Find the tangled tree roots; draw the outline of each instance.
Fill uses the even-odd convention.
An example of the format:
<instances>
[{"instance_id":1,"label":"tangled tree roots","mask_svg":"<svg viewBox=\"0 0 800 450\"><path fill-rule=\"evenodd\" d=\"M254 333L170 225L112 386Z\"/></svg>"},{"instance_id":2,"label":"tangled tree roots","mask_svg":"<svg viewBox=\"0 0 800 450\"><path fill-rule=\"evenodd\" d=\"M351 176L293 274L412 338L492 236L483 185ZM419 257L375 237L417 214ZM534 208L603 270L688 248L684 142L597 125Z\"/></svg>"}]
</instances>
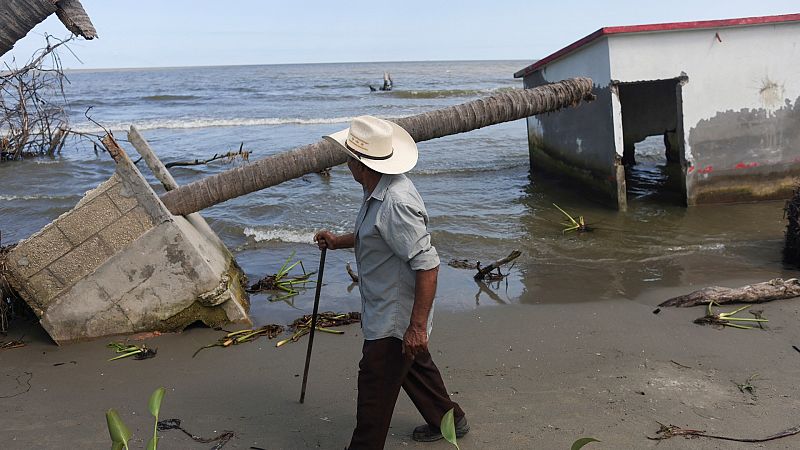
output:
<instances>
[{"instance_id":1,"label":"tangled tree roots","mask_svg":"<svg viewBox=\"0 0 800 450\"><path fill-rule=\"evenodd\" d=\"M784 211L785 216L787 220L787 225L785 237L785 244L783 252L783 262L796 266L800 266L800 186L797 186L791 199L787 201Z\"/></svg>"},{"instance_id":2,"label":"tangled tree roots","mask_svg":"<svg viewBox=\"0 0 800 450\"><path fill-rule=\"evenodd\" d=\"M18 68L7 65L0 70L0 160L15 160L33 156L53 156L60 152L70 131L66 112L64 107L66 103L63 87L67 80L62 70L59 55L55 50L73 38L59 41L47 35L45 48L39 50L25 66Z\"/></svg>"}]
</instances>

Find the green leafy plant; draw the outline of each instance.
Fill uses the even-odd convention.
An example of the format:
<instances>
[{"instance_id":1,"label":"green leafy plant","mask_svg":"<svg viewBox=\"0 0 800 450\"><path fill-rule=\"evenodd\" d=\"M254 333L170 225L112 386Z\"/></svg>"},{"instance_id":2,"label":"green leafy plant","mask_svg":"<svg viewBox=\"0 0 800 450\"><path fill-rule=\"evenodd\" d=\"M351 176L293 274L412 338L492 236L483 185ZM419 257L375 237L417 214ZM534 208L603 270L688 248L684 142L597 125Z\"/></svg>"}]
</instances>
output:
<instances>
[{"instance_id":1,"label":"green leafy plant","mask_svg":"<svg viewBox=\"0 0 800 450\"><path fill-rule=\"evenodd\" d=\"M755 391L756 387L753 383L760 375L756 373L748 377L746 381L742 383L738 383L734 382L739 390L743 393L749 393L752 397L756 397Z\"/></svg>"},{"instance_id":2,"label":"green leafy plant","mask_svg":"<svg viewBox=\"0 0 800 450\"><path fill-rule=\"evenodd\" d=\"M753 305L746 305L729 312L720 312L715 314L713 310L713 305L720 306L715 302L712 301L708 304L706 316L696 319L693 323L702 324L708 324L722 327L723 326L727 326L742 329L751 329L754 327L750 325L744 325L738 322L752 323L759 324L767 322L769 320L757 317L750 318L748 317L737 317L734 315Z\"/></svg>"},{"instance_id":3,"label":"green leafy plant","mask_svg":"<svg viewBox=\"0 0 800 450\"><path fill-rule=\"evenodd\" d=\"M315 272L306 273L301 260L291 263L296 253L294 251L286 260L276 274L266 276L246 290L251 293L255 293L265 291L282 291L283 294L271 297L270 301L285 301L299 294L298 288L302 288L307 283L314 283L314 280L309 279ZM289 276L289 272L297 266L299 264L303 272L302 275L294 277Z\"/></svg>"},{"instance_id":4,"label":"green leafy plant","mask_svg":"<svg viewBox=\"0 0 800 450\"><path fill-rule=\"evenodd\" d=\"M554 206L567 217L568 221L562 222L565 227L562 231L563 235L564 234L571 231L584 232L592 231L585 222L583 216L579 216L577 220L557 205L558 204L553 203L553 207Z\"/></svg>"},{"instance_id":5,"label":"green leafy plant","mask_svg":"<svg viewBox=\"0 0 800 450\"><path fill-rule=\"evenodd\" d=\"M450 409L443 417L441 421L440 427L440 431L445 440L454 445L457 449L461 450L457 443L456 436L454 413L454 409Z\"/></svg>"},{"instance_id":6,"label":"green leafy plant","mask_svg":"<svg viewBox=\"0 0 800 450\"><path fill-rule=\"evenodd\" d=\"M132 436L132 433L122 420L116 410L111 408L106 413L107 424L112 442L112 450L129 450L129 443ZM151 414L155 419L153 436L148 443L147 450L157 450L157 446L159 438L157 434L158 428L158 419L161 405L165 392L165 388L160 387L151 394L148 404L148 408Z\"/></svg>"},{"instance_id":7,"label":"green leafy plant","mask_svg":"<svg viewBox=\"0 0 800 450\"><path fill-rule=\"evenodd\" d=\"M112 450L120 450L122 449L129 450L128 443L133 434L130 431L119 416L118 412L113 409L109 409L106 413L107 424L112 442Z\"/></svg>"},{"instance_id":8,"label":"green leafy plant","mask_svg":"<svg viewBox=\"0 0 800 450\"><path fill-rule=\"evenodd\" d=\"M575 441L572 445L570 450L579 450L582 448L586 445L593 442L600 442L600 441L594 438L588 437L584 437L586 438L581 438Z\"/></svg>"},{"instance_id":9,"label":"green leafy plant","mask_svg":"<svg viewBox=\"0 0 800 450\"><path fill-rule=\"evenodd\" d=\"M154 357L158 350L149 348L144 344L140 346L118 342L112 342L106 345L109 348L113 348L118 355L118 356L108 359L108 361L113 361L132 356L136 359L146 359Z\"/></svg>"},{"instance_id":10,"label":"green leafy plant","mask_svg":"<svg viewBox=\"0 0 800 450\"><path fill-rule=\"evenodd\" d=\"M161 403L165 393L165 388L162 387L157 389L152 393L148 403L148 408L151 414L155 419L153 435L152 439L148 443L147 450L156 450L158 441L159 439L157 434L158 428L158 421Z\"/></svg>"}]
</instances>

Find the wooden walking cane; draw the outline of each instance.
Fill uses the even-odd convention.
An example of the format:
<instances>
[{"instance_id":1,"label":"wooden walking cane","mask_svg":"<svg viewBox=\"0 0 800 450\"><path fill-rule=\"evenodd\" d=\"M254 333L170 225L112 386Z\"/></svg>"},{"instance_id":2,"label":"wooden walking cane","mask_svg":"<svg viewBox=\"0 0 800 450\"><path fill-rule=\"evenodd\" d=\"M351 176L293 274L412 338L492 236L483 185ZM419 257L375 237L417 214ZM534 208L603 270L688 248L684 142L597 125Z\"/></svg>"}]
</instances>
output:
<instances>
[{"instance_id":1,"label":"wooden walking cane","mask_svg":"<svg viewBox=\"0 0 800 450\"><path fill-rule=\"evenodd\" d=\"M316 289L312 318L310 334L308 345L300 398L300 404L304 403L306 388L308 374L316 325L317 319L320 295L321 291L326 253L327 248L323 248L321 252Z\"/></svg>"}]
</instances>

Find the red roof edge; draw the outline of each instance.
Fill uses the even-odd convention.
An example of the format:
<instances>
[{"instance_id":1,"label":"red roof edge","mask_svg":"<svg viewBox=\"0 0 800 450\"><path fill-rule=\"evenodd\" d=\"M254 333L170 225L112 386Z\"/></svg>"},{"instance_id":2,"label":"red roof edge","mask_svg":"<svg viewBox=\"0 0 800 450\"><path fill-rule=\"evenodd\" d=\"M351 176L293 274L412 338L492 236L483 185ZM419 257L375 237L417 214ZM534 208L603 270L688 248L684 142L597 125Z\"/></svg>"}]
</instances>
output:
<instances>
[{"instance_id":1,"label":"red roof edge","mask_svg":"<svg viewBox=\"0 0 800 450\"><path fill-rule=\"evenodd\" d=\"M624 26L604 27L528 66L514 74L514 78L524 77L555 60L567 55L601 37L615 34L648 32L669 31L693 29L729 27L800 21L800 13L790 14L741 18L699 21L666 23Z\"/></svg>"}]
</instances>

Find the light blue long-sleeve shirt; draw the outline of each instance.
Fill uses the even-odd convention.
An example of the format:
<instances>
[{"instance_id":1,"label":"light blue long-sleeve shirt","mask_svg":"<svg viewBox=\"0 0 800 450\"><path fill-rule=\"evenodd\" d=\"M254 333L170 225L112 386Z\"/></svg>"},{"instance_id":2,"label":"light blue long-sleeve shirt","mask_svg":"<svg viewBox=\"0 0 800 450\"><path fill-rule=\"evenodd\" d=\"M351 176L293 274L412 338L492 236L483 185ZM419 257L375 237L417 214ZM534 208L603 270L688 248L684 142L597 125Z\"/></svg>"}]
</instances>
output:
<instances>
[{"instance_id":1,"label":"light blue long-sleeve shirt","mask_svg":"<svg viewBox=\"0 0 800 450\"><path fill-rule=\"evenodd\" d=\"M373 191L365 196L355 223L355 252L359 276L359 284L362 301L362 327L365 340L372 340L391 337L402 339L410 323L415 293L416 271L432 269L438 266L440 262L436 249L432 246L427 224L429 219L422 199L411 181L404 175L384 175ZM432 306L427 322L427 333L431 333L433 310Z\"/></svg>"}]
</instances>

